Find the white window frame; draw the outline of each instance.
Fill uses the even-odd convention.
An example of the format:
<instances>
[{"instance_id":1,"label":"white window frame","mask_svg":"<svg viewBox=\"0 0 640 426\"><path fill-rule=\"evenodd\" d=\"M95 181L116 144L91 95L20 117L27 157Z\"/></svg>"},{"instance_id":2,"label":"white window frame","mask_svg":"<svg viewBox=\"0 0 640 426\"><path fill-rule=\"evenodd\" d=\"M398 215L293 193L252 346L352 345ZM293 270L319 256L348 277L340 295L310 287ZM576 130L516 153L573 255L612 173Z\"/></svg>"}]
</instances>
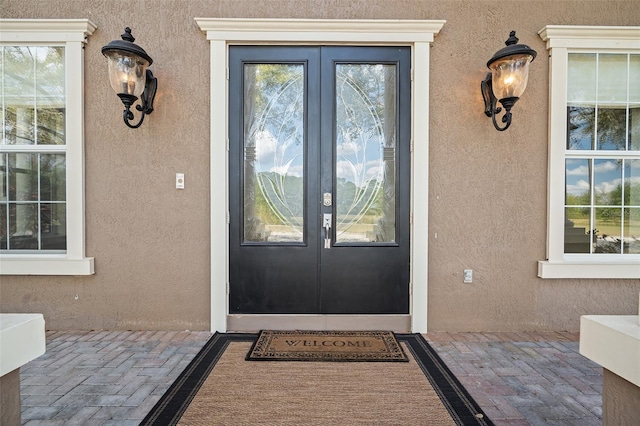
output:
<instances>
[{"instance_id":1,"label":"white window frame","mask_svg":"<svg viewBox=\"0 0 640 426\"><path fill-rule=\"evenodd\" d=\"M86 38L95 31L97 25L86 19L0 19L0 44L26 44L60 46L65 46L66 130L66 147L62 152L66 152L66 203L67 249L65 254L22 254L4 253L0 255L0 275L94 275L94 258L85 256L84 133L84 45ZM3 146L3 151L11 151L14 147Z\"/></svg>"},{"instance_id":2,"label":"white window frame","mask_svg":"<svg viewBox=\"0 0 640 426\"><path fill-rule=\"evenodd\" d=\"M567 116L566 112L567 96L568 54L579 52L620 53L640 54L640 27L578 26L548 25L539 31L540 38L546 42L550 57L549 86L548 182L547 225L547 260L538 262L538 276L542 278L625 279L640 279L640 255L624 254L564 254L564 226L565 164Z\"/></svg>"}]
</instances>

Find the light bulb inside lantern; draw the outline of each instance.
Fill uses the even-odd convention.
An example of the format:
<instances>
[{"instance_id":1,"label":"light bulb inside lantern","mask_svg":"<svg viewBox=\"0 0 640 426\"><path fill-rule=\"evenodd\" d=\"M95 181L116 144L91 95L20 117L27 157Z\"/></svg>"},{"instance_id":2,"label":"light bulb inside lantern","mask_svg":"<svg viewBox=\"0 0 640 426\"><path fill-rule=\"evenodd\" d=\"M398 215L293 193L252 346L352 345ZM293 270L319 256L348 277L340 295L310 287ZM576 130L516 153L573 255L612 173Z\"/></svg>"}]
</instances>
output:
<instances>
[{"instance_id":1,"label":"light bulb inside lantern","mask_svg":"<svg viewBox=\"0 0 640 426\"><path fill-rule=\"evenodd\" d=\"M120 51L111 51L106 54L108 61L108 71L110 83L113 89L117 93L122 93L139 97L144 91L146 80L146 72L149 62L140 57Z\"/></svg>"}]
</instances>

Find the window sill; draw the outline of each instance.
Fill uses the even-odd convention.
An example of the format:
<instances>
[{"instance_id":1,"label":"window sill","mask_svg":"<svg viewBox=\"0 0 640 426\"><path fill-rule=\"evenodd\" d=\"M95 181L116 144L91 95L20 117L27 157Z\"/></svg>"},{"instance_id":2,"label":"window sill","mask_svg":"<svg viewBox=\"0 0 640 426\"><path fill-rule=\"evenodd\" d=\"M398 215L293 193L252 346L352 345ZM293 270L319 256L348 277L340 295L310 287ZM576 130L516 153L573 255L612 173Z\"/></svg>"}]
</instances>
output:
<instances>
[{"instance_id":1,"label":"window sill","mask_svg":"<svg viewBox=\"0 0 640 426\"><path fill-rule=\"evenodd\" d=\"M0 275L68 275L72 276L87 275L92 275L95 273L94 266L94 258L69 259L64 256L35 256L8 256L0 259Z\"/></svg>"},{"instance_id":2,"label":"window sill","mask_svg":"<svg viewBox=\"0 0 640 426\"><path fill-rule=\"evenodd\" d=\"M569 279L573 278L580 279L640 279L640 263L636 260L630 260L626 261L562 261L558 262L546 261L538 261L538 277L545 279Z\"/></svg>"}]
</instances>

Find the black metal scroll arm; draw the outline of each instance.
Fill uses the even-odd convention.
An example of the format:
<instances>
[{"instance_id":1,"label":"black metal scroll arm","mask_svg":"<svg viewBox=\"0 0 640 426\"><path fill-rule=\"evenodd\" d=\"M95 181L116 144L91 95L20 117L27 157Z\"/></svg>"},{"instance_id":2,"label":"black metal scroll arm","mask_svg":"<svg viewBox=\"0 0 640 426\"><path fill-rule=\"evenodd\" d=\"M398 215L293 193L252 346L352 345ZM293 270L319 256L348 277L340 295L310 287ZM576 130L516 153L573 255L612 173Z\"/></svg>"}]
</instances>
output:
<instances>
[{"instance_id":1,"label":"black metal scroll arm","mask_svg":"<svg viewBox=\"0 0 640 426\"><path fill-rule=\"evenodd\" d=\"M146 78L145 89L141 96L141 104L136 106L136 110L142 112L139 121L135 124L131 124L131 122L134 118L134 114L131 110L131 106L135 103L138 98L133 95L123 93L117 94L120 98L125 106L123 113L123 120L127 126L133 129L140 127L144 120L145 115L152 113L154 109L153 104L157 89L157 79L148 68L146 71Z\"/></svg>"},{"instance_id":2,"label":"black metal scroll arm","mask_svg":"<svg viewBox=\"0 0 640 426\"><path fill-rule=\"evenodd\" d=\"M513 106L519 98L517 97L511 97L500 100L500 102L505 109L505 113L500 121L505 124L503 128L499 126L496 120L496 115L502 111L502 108L497 106L497 100L492 90L492 77L491 73L488 73L486 78L481 83L481 89L485 105L485 113L489 118L491 116L494 127L499 131L505 131L511 124L512 118L512 114L510 111Z\"/></svg>"}]
</instances>

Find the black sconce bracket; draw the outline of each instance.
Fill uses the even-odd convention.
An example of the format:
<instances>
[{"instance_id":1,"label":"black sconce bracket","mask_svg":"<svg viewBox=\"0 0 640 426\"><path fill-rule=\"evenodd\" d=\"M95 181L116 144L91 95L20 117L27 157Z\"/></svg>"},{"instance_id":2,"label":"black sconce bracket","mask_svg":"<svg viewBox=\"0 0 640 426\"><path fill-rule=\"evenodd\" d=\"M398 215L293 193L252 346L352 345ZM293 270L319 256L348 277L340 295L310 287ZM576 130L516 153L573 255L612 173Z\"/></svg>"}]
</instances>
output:
<instances>
[{"instance_id":1,"label":"black sconce bracket","mask_svg":"<svg viewBox=\"0 0 640 426\"><path fill-rule=\"evenodd\" d=\"M502 99L500 102L506 110L501 120L505 124L504 128L499 126L496 120L496 115L502 111L502 108L497 106L497 100L492 89L492 74L488 73L485 79L481 83L481 90L485 106L485 113L487 117L491 117L494 127L499 131L504 131L511 125L512 117L511 109L519 98L517 97L513 97Z\"/></svg>"},{"instance_id":2,"label":"black sconce bracket","mask_svg":"<svg viewBox=\"0 0 640 426\"><path fill-rule=\"evenodd\" d=\"M135 124L131 124L131 122L134 118L134 114L130 108L136 101L138 99L136 96L124 93L118 93L118 95L125 106L123 113L123 120L127 126L133 129L140 127L144 120L145 115L153 113L153 104L157 89L157 78L154 77L151 70L147 69L146 72L146 79L144 91L141 96L141 104L136 106L136 110L142 112L139 121Z\"/></svg>"}]
</instances>

